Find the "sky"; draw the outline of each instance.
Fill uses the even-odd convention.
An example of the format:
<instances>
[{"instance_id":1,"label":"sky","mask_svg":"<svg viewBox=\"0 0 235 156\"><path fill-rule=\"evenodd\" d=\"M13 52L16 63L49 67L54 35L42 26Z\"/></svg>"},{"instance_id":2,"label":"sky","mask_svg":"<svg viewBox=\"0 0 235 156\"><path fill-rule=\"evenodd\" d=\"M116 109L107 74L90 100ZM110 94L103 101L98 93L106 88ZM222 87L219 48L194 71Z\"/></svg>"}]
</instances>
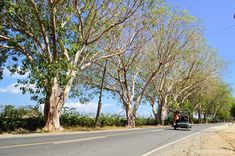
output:
<instances>
[{"instance_id":1,"label":"sky","mask_svg":"<svg viewBox=\"0 0 235 156\"><path fill-rule=\"evenodd\" d=\"M219 56L225 59L228 63L228 64L222 76L225 82L231 86L233 90L233 94L235 95L235 21L234 17L235 9L235 0L167 0L167 1L178 5L179 8L189 10L190 14L196 17L202 21L205 31L205 37L210 45L218 50ZM14 87L17 79L22 77L18 75L11 75L6 69L4 72L4 79L0 81L0 106L8 104L19 106L24 105L36 105L36 102L30 100L30 95L23 95L19 89ZM80 104L78 99L74 99L68 100L66 105L78 108L79 112L84 113L95 113L97 106L97 98L96 98L86 104ZM121 105L117 100L113 100L112 98L107 98L111 96L107 94L106 95L103 100L103 105L102 112L107 113L118 113L123 114L124 112ZM151 109L149 105L144 105L139 107L139 114L143 116L151 116Z\"/></svg>"},{"instance_id":2,"label":"sky","mask_svg":"<svg viewBox=\"0 0 235 156\"><path fill-rule=\"evenodd\" d=\"M223 74L224 81L231 86L233 90L233 94L235 95L235 21L234 17L235 11L235 0L169 0L167 1L178 5L182 9L189 10L190 14L196 17L201 20L202 20L205 31L205 37L210 45L218 50L219 56L225 59L228 64Z\"/></svg>"}]
</instances>

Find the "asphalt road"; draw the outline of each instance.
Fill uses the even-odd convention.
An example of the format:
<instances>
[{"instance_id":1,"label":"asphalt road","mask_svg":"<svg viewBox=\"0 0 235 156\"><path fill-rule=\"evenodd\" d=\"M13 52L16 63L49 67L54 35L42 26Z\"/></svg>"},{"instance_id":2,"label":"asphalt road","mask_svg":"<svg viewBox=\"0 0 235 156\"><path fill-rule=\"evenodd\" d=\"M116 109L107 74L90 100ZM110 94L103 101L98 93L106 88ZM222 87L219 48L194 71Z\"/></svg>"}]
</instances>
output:
<instances>
[{"instance_id":1,"label":"asphalt road","mask_svg":"<svg viewBox=\"0 0 235 156\"><path fill-rule=\"evenodd\" d=\"M180 139L191 135L202 130L211 127L219 125L217 124L207 124L203 125L193 125L192 131L178 130L174 130L170 127L162 128L164 129L156 128L138 129L115 131L94 132L90 133L65 134L61 135L25 136L20 137L0 138L0 156L146 156L168 145L176 142Z\"/></svg>"}]
</instances>

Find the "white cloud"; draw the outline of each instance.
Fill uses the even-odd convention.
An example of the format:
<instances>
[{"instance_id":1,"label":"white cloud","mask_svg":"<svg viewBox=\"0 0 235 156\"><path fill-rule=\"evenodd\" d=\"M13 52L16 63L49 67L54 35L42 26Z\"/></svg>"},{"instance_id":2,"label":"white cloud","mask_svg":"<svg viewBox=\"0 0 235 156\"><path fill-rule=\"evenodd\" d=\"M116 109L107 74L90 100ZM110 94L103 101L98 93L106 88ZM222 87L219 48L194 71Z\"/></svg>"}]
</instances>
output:
<instances>
[{"instance_id":1,"label":"white cloud","mask_svg":"<svg viewBox=\"0 0 235 156\"><path fill-rule=\"evenodd\" d=\"M98 104L94 102L91 102L83 104L79 102L67 102L66 104L65 102L65 107L72 108L74 108L80 112L85 113L96 113L97 109L97 106ZM102 108L104 109L108 109L108 108L112 107L112 104L102 104Z\"/></svg>"},{"instance_id":2,"label":"white cloud","mask_svg":"<svg viewBox=\"0 0 235 156\"><path fill-rule=\"evenodd\" d=\"M19 79L23 79L27 77L29 74L29 72L28 72L23 75L19 75L18 73L12 74L9 70L5 68L3 71L3 77L7 77Z\"/></svg>"},{"instance_id":3,"label":"white cloud","mask_svg":"<svg viewBox=\"0 0 235 156\"><path fill-rule=\"evenodd\" d=\"M5 87L0 87L0 93L8 93L17 94L21 93L20 89L17 87L15 87L15 83L10 85L9 85Z\"/></svg>"},{"instance_id":4,"label":"white cloud","mask_svg":"<svg viewBox=\"0 0 235 156\"><path fill-rule=\"evenodd\" d=\"M68 102L70 103L66 103L65 106L65 107L74 108L78 110L79 112L88 113L95 113L97 108L97 104L95 103L88 103L82 104L79 102Z\"/></svg>"},{"instance_id":5,"label":"white cloud","mask_svg":"<svg viewBox=\"0 0 235 156\"><path fill-rule=\"evenodd\" d=\"M4 93L17 94L21 94L22 92L20 89L21 86L24 86L22 85L17 86L19 87L15 87L16 83L12 83L14 84L11 84L5 87L0 87L0 93ZM35 88L35 85L31 84L25 86L26 88L26 86L33 89Z\"/></svg>"}]
</instances>

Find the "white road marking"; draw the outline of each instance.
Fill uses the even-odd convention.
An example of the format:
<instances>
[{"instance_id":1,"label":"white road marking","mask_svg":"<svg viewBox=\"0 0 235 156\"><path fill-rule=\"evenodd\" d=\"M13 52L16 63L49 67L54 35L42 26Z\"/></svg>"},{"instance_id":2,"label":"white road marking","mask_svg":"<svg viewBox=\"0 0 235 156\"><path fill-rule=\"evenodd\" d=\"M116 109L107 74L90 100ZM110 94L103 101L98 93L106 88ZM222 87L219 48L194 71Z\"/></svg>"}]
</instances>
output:
<instances>
[{"instance_id":1,"label":"white road marking","mask_svg":"<svg viewBox=\"0 0 235 156\"><path fill-rule=\"evenodd\" d=\"M68 140L56 141L40 142L36 143L22 144L18 144L5 146L1 146L0 149L12 148L19 147L23 147L34 146L38 145L53 144L63 144L75 142L86 141L99 139L106 138L106 136L101 136L99 137L92 137L88 138L76 139Z\"/></svg>"},{"instance_id":2,"label":"white road marking","mask_svg":"<svg viewBox=\"0 0 235 156\"><path fill-rule=\"evenodd\" d=\"M176 143L185 139L193 136L194 135L198 134L200 132L196 132L196 133L189 135L180 139L174 141L170 143L166 144L151 151L142 155L143 156L149 156L149 155L154 153L166 147Z\"/></svg>"},{"instance_id":3,"label":"white road marking","mask_svg":"<svg viewBox=\"0 0 235 156\"><path fill-rule=\"evenodd\" d=\"M154 130L151 130L151 132L156 132L164 130L162 129L158 129Z\"/></svg>"},{"instance_id":4,"label":"white road marking","mask_svg":"<svg viewBox=\"0 0 235 156\"><path fill-rule=\"evenodd\" d=\"M205 131L208 129L219 127L221 126L220 124L220 126L216 126L207 128L202 130L190 135L184 137L180 139L174 141L170 143L164 145L155 149L153 149L153 150L146 153L141 156L148 156L166 147L181 141L185 139L189 138L200 133L200 132Z\"/></svg>"},{"instance_id":5,"label":"white road marking","mask_svg":"<svg viewBox=\"0 0 235 156\"><path fill-rule=\"evenodd\" d=\"M9 146L1 146L0 149L12 148L17 147L23 147L32 146L39 145L50 144L53 142L40 142L38 143L24 144L8 145Z\"/></svg>"},{"instance_id":6,"label":"white road marking","mask_svg":"<svg viewBox=\"0 0 235 156\"><path fill-rule=\"evenodd\" d=\"M75 139L70 140L58 141L53 142L53 144L62 144L75 142L86 141L100 139L106 138L106 136L102 136L98 137L93 137L89 138Z\"/></svg>"},{"instance_id":7,"label":"white road marking","mask_svg":"<svg viewBox=\"0 0 235 156\"><path fill-rule=\"evenodd\" d=\"M51 144L63 144L75 142L87 141L99 139L103 139L109 137L122 136L126 135L142 133L146 133L146 131L139 131L135 132L132 132L120 134L112 134L104 136L92 137L87 138L73 139L67 140L55 141L41 142L22 144L9 145L5 146L1 146L0 149L12 148L19 147L24 147L40 145ZM151 132L155 132L163 130L164 129L158 129L154 130L149 131Z\"/></svg>"}]
</instances>

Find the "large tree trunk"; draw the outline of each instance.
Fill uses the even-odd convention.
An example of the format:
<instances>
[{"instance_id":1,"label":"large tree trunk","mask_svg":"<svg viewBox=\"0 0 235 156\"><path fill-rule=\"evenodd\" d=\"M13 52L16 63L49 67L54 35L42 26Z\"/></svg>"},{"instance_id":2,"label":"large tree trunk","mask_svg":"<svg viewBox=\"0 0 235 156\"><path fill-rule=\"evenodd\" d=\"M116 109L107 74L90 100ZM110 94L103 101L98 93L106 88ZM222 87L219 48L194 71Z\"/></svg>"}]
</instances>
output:
<instances>
[{"instance_id":1,"label":"large tree trunk","mask_svg":"<svg viewBox=\"0 0 235 156\"><path fill-rule=\"evenodd\" d=\"M157 118L157 123L160 125L164 125L165 123L164 122L167 116L167 109L165 105L160 105L159 107L158 105Z\"/></svg>"},{"instance_id":2,"label":"large tree trunk","mask_svg":"<svg viewBox=\"0 0 235 156\"><path fill-rule=\"evenodd\" d=\"M135 115L132 108L131 109L129 105L127 108L126 106L126 117L127 121L126 126L129 127L133 127L134 129L135 125Z\"/></svg>"},{"instance_id":3,"label":"large tree trunk","mask_svg":"<svg viewBox=\"0 0 235 156\"><path fill-rule=\"evenodd\" d=\"M164 121L162 119L162 105L158 105L157 114L157 124L162 125L164 124Z\"/></svg>"},{"instance_id":4,"label":"large tree trunk","mask_svg":"<svg viewBox=\"0 0 235 156\"><path fill-rule=\"evenodd\" d=\"M150 102L152 109L153 114L156 121L157 123L158 119L158 115L156 114L158 114L155 106L155 102L154 101L150 101Z\"/></svg>"},{"instance_id":5,"label":"large tree trunk","mask_svg":"<svg viewBox=\"0 0 235 156\"><path fill-rule=\"evenodd\" d=\"M61 110L65 102L65 100L67 97L68 93L65 88L64 92L59 86L59 84L56 78L54 78L51 86L47 93L46 98L45 106L44 107L44 111L45 125L43 129L45 131L62 131L63 129L61 125L60 124L60 116Z\"/></svg>"},{"instance_id":6,"label":"large tree trunk","mask_svg":"<svg viewBox=\"0 0 235 156\"><path fill-rule=\"evenodd\" d=\"M164 99L159 99L158 102L158 106L157 117L157 121L159 125L164 125L164 120L166 119L167 113L167 109L166 105L164 101Z\"/></svg>"},{"instance_id":7,"label":"large tree trunk","mask_svg":"<svg viewBox=\"0 0 235 156\"><path fill-rule=\"evenodd\" d=\"M44 111L48 114L45 114L45 119L46 123L43 129L45 131L63 131L63 127L60 124L60 109L57 109L59 108L54 105L56 104L50 104L46 106L45 107L46 111Z\"/></svg>"},{"instance_id":8,"label":"large tree trunk","mask_svg":"<svg viewBox=\"0 0 235 156\"><path fill-rule=\"evenodd\" d=\"M162 114L163 126L165 123L164 122L166 119L167 118L168 110L166 106L166 104L164 104L162 108Z\"/></svg>"}]
</instances>

